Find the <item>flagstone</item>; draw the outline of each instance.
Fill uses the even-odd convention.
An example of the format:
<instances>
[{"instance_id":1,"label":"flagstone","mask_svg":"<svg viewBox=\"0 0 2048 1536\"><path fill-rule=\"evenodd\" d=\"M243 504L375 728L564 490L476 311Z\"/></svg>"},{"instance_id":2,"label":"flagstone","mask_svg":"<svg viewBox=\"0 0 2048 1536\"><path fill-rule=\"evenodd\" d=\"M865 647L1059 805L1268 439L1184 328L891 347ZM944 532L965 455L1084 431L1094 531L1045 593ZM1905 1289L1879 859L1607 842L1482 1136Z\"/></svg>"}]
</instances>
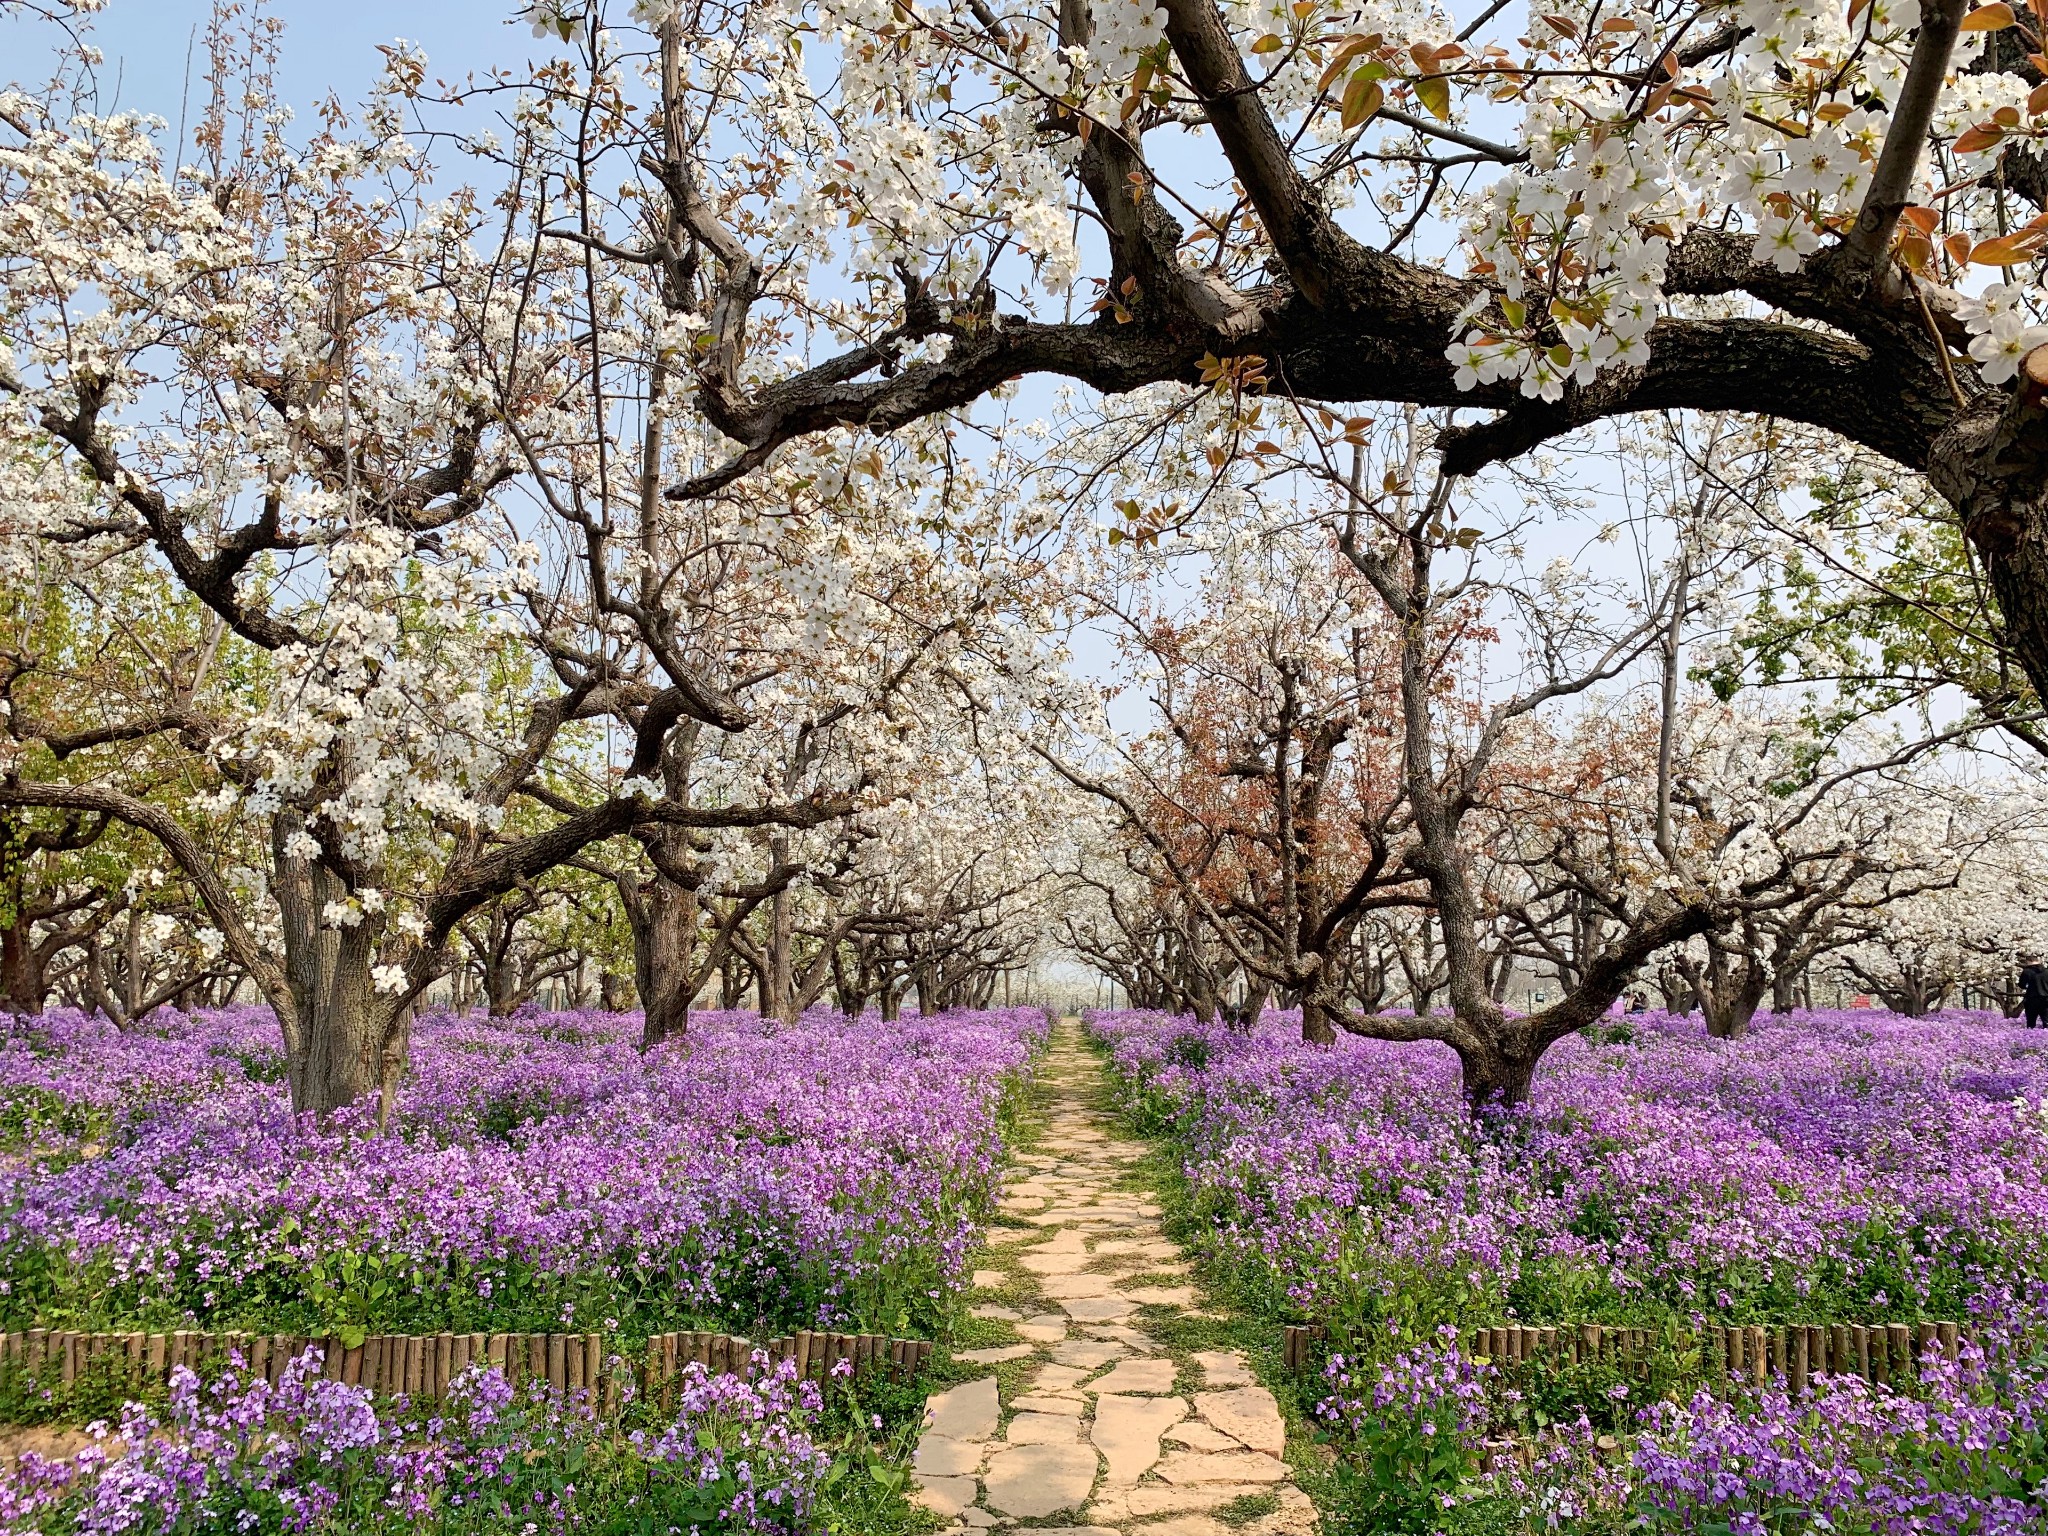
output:
<instances>
[{"instance_id":1,"label":"flagstone","mask_svg":"<svg viewBox=\"0 0 2048 1536\"><path fill-rule=\"evenodd\" d=\"M1004 1436L1009 1444L1074 1443L1078 1437L1078 1419L1074 1416L1055 1413L1020 1412L1005 1425Z\"/></svg>"},{"instance_id":2,"label":"flagstone","mask_svg":"<svg viewBox=\"0 0 2048 1536\"><path fill-rule=\"evenodd\" d=\"M1102 1454L1109 1481L1134 1483L1161 1458L1160 1436L1187 1414L1187 1405L1179 1398L1148 1398L1107 1395L1098 1397L1090 1433L1092 1442Z\"/></svg>"},{"instance_id":3,"label":"flagstone","mask_svg":"<svg viewBox=\"0 0 2048 1536\"><path fill-rule=\"evenodd\" d=\"M911 1501L943 1518L956 1518L973 1503L979 1491L977 1480L971 1476L944 1476L919 1479Z\"/></svg>"},{"instance_id":4,"label":"flagstone","mask_svg":"<svg viewBox=\"0 0 2048 1536\"><path fill-rule=\"evenodd\" d=\"M1114 1297L1091 1297L1061 1300L1062 1309L1077 1322L1122 1322L1136 1313L1138 1304L1127 1299Z\"/></svg>"},{"instance_id":5,"label":"flagstone","mask_svg":"<svg viewBox=\"0 0 2048 1536\"><path fill-rule=\"evenodd\" d=\"M1091 1373L1091 1367L1056 1361L1041 1367L1031 1382L1032 1390L1062 1393L1073 1392Z\"/></svg>"},{"instance_id":6,"label":"flagstone","mask_svg":"<svg viewBox=\"0 0 2048 1536\"><path fill-rule=\"evenodd\" d=\"M1210 1389L1218 1389L1254 1385L1254 1379L1241 1355L1233 1351L1206 1351L1193 1353L1192 1358L1202 1370L1205 1383Z\"/></svg>"},{"instance_id":7,"label":"flagstone","mask_svg":"<svg viewBox=\"0 0 2048 1536\"><path fill-rule=\"evenodd\" d=\"M1081 1506L1092 1489L1098 1467L1094 1449L1076 1444L1030 1444L992 1455L983 1479L983 1496L990 1509L1018 1518L1040 1518Z\"/></svg>"},{"instance_id":8,"label":"flagstone","mask_svg":"<svg viewBox=\"0 0 2048 1536\"><path fill-rule=\"evenodd\" d=\"M972 1475L978 1470L987 1451L985 1442L963 1441L927 1434L920 1441L913 1455L912 1467L923 1477L948 1477Z\"/></svg>"},{"instance_id":9,"label":"flagstone","mask_svg":"<svg viewBox=\"0 0 2048 1536\"><path fill-rule=\"evenodd\" d=\"M1012 1401L1011 1406L1021 1412L1047 1413L1068 1415L1078 1420L1083 1413L1086 1405L1084 1400L1077 1396L1063 1396L1047 1393L1034 1392L1018 1396Z\"/></svg>"},{"instance_id":10,"label":"flagstone","mask_svg":"<svg viewBox=\"0 0 2048 1536\"><path fill-rule=\"evenodd\" d=\"M1079 1247L1053 1250L1049 1246L1026 1253L1019 1261L1024 1268L1035 1274L1048 1277L1060 1277L1076 1275L1087 1268L1092 1258Z\"/></svg>"},{"instance_id":11,"label":"flagstone","mask_svg":"<svg viewBox=\"0 0 2048 1536\"><path fill-rule=\"evenodd\" d=\"M1160 1358L1125 1359L1106 1375L1088 1384L1091 1390L1103 1394L1165 1394L1173 1391L1176 1370L1172 1361Z\"/></svg>"},{"instance_id":12,"label":"flagstone","mask_svg":"<svg viewBox=\"0 0 2048 1536\"><path fill-rule=\"evenodd\" d=\"M1196 1413L1216 1427L1252 1449L1277 1458L1284 1452L1285 1430L1274 1396L1263 1387L1251 1386L1216 1392L1202 1392L1195 1396Z\"/></svg>"},{"instance_id":13,"label":"flagstone","mask_svg":"<svg viewBox=\"0 0 2048 1536\"><path fill-rule=\"evenodd\" d=\"M1042 1294L1056 1302L1113 1299L1118 1295L1113 1276L1100 1274L1078 1273L1045 1276L1040 1282L1039 1288Z\"/></svg>"},{"instance_id":14,"label":"flagstone","mask_svg":"<svg viewBox=\"0 0 2048 1536\"><path fill-rule=\"evenodd\" d=\"M1151 1336L1131 1327L1119 1324L1103 1325L1084 1325L1083 1330L1087 1338L1111 1341L1123 1345L1134 1353L1149 1354L1156 1352L1158 1346Z\"/></svg>"},{"instance_id":15,"label":"flagstone","mask_svg":"<svg viewBox=\"0 0 2048 1536\"><path fill-rule=\"evenodd\" d=\"M1090 1509L1096 1517L1118 1521L1141 1520L1161 1515L1212 1510L1247 1495L1265 1494L1273 1491L1269 1484L1212 1484L1178 1487L1162 1483L1142 1483L1133 1488L1111 1490Z\"/></svg>"},{"instance_id":16,"label":"flagstone","mask_svg":"<svg viewBox=\"0 0 2048 1536\"><path fill-rule=\"evenodd\" d=\"M1213 1452L1241 1449L1240 1443L1204 1421L1194 1420L1176 1425L1165 1437L1167 1441L1196 1451Z\"/></svg>"},{"instance_id":17,"label":"flagstone","mask_svg":"<svg viewBox=\"0 0 2048 1536\"><path fill-rule=\"evenodd\" d=\"M990 1376L966 1383L934 1396L926 1402L925 1433L955 1440L985 1440L993 1437L999 1421L998 1386L997 1378Z\"/></svg>"},{"instance_id":18,"label":"flagstone","mask_svg":"<svg viewBox=\"0 0 2048 1536\"><path fill-rule=\"evenodd\" d=\"M1132 1287L1122 1291L1121 1294L1144 1305L1165 1306L1183 1308L1191 1306L1196 1299L1194 1291L1187 1287Z\"/></svg>"},{"instance_id":19,"label":"flagstone","mask_svg":"<svg viewBox=\"0 0 2048 1536\"><path fill-rule=\"evenodd\" d=\"M1197 1452L1179 1453L1162 1461L1157 1470L1163 1480L1178 1485L1205 1483L1268 1483L1283 1481L1288 1475L1285 1465L1274 1458L1251 1451L1209 1453Z\"/></svg>"},{"instance_id":20,"label":"flagstone","mask_svg":"<svg viewBox=\"0 0 2048 1536\"><path fill-rule=\"evenodd\" d=\"M1027 1342L1013 1345L979 1348L956 1351L954 1358L976 1364L985 1365L999 1364L1028 1357L1036 1353L1035 1347Z\"/></svg>"}]
</instances>

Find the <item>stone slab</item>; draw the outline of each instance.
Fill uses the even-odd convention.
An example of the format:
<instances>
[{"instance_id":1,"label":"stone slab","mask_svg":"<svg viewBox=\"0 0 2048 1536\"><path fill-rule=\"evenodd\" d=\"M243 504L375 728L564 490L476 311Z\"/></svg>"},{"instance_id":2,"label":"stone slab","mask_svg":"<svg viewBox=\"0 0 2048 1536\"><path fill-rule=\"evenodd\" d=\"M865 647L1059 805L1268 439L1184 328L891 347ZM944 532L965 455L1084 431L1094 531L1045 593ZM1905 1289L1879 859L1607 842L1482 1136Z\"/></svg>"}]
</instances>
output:
<instances>
[{"instance_id":1,"label":"stone slab","mask_svg":"<svg viewBox=\"0 0 2048 1536\"><path fill-rule=\"evenodd\" d=\"M1035 1353L1035 1347L1027 1342L1014 1345L990 1347L957 1351L954 1358L972 1363L986 1365L1003 1363L1028 1357Z\"/></svg>"},{"instance_id":2,"label":"stone slab","mask_svg":"<svg viewBox=\"0 0 2048 1536\"><path fill-rule=\"evenodd\" d=\"M1125 1289L1121 1294L1144 1305L1163 1306L1183 1308L1193 1305L1196 1299L1193 1289L1186 1287L1142 1286Z\"/></svg>"},{"instance_id":3,"label":"stone slab","mask_svg":"<svg viewBox=\"0 0 2048 1536\"><path fill-rule=\"evenodd\" d=\"M1080 1322L1122 1322L1134 1314L1138 1304L1127 1299L1102 1297L1062 1300L1061 1307L1070 1317Z\"/></svg>"},{"instance_id":4,"label":"stone slab","mask_svg":"<svg viewBox=\"0 0 2048 1536\"><path fill-rule=\"evenodd\" d=\"M998 1384L996 1377L990 1376L966 1383L935 1395L927 1401L924 1425L926 1434L962 1441L988 1440L994 1436L999 1422Z\"/></svg>"},{"instance_id":5,"label":"stone slab","mask_svg":"<svg viewBox=\"0 0 2048 1536\"><path fill-rule=\"evenodd\" d=\"M1097 1458L1094 1449L1076 1444L1041 1444L1021 1446L992 1455L983 1482L983 1497L989 1508L1019 1519L1041 1518L1078 1507L1086 1501L1097 1474Z\"/></svg>"},{"instance_id":6,"label":"stone slab","mask_svg":"<svg viewBox=\"0 0 2048 1536\"><path fill-rule=\"evenodd\" d=\"M1186 1415L1188 1406L1178 1398L1098 1396L1090 1438L1103 1457L1110 1482L1135 1483L1161 1458L1160 1436Z\"/></svg>"},{"instance_id":7,"label":"stone slab","mask_svg":"<svg viewBox=\"0 0 2048 1536\"><path fill-rule=\"evenodd\" d=\"M1113 1342L1078 1340L1070 1340L1055 1347L1051 1352L1053 1360L1065 1365L1087 1369L1097 1368L1122 1358L1129 1352L1121 1345Z\"/></svg>"},{"instance_id":8,"label":"stone slab","mask_svg":"<svg viewBox=\"0 0 2048 1536\"><path fill-rule=\"evenodd\" d=\"M1046 1277L1075 1275L1085 1269L1092 1259L1077 1243L1072 1249L1054 1249L1050 1246L1025 1253L1019 1261L1022 1266L1033 1273Z\"/></svg>"},{"instance_id":9,"label":"stone slab","mask_svg":"<svg viewBox=\"0 0 2048 1536\"><path fill-rule=\"evenodd\" d=\"M1173 1392L1176 1370L1173 1361L1160 1358L1125 1359L1106 1375L1089 1384L1090 1390L1107 1394L1164 1394Z\"/></svg>"},{"instance_id":10,"label":"stone slab","mask_svg":"<svg viewBox=\"0 0 2048 1536\"><path fill-rule=\"evenodd\" d=\"M1078 1421L1076 1417L1057 1413L1019 1412L1010 1421L1004 1431L1007 1442L1014 1445L1075 1443L1078 1437Z\"/></svg>"},{"instance_id":11,"label":"stone slab","mask_svg":"<svg viewBox=\"0 0 2048 1536\"><path fill-rule=\"evenodd\" d=\"M1046 1298L1063 1303L1074 1300L1111 1298L1116 1295L1115 1278L1106 1274L1075 1273L1045 1276L1041 1281L1038 1289Z\"/></svg>"},{"instance_id":12,"label":"stone slab","mask_svg":"<svg viewBox=\"0 0 2048 1536\"><path fill-rule=\"evenodd\" d=\"M921 1439L914 1452L912 1464L917 1473L926 1477L951 1477L970 1476L978 1471L987 1449L983 1442L958 1440L928 1434Z\"/></svg>"},{"instance_id":13,"label":"stone slab","mask_svg":"<svg viewBox=\"0 0 2048 1536\"><path fill-rule=\"evenodd\" d=\"M1091 1374L1088 1368L1069 1365L1062 1361L1042 1366L1035 1374L1031 1383L1033 1390L1058 1393L1071 1393Z\"/></svg>"},{"instance_id":14,"label":"stone slab","mask_svg":"<svg viewBox=\"0 0 2048 1536\"><path fill-rule=\"evenodd\" d=\"M1059 1396L1042 1393L1026 1393L1014 1399L1011 1406L1020 1413L1026 1412L1068 1415L1078 1420L1084 1410L1085 1404L1079 1396Z\"/></svg>"},{"instance_id":15,"label":"stone slab","mask_svg":"<svg viewBox=\"0 0 2048 1536\"><path fill-rule=\"evenodd\" d=\"M1206 1386L1212 1390L1254 1385L1255 1380L1242 1356L1233 1351L1204 1351L1194 1353L1192 1358L1202 1370Z\"/></svg>"},{"instance_id":16,"label":"stone slab","mask_svg":"<svg viewBox=\"0 0 2048 1536\"><path fill-rule=\"evenodd\" d=\"M1109 1489L1090 1509L1092 1517L1117 1521L1142 1520L1161 1515L1208 1511L1227 1504L1240 1497L1274 1491L1271 1485L1249 1484L1200 1484L1181 1487L1149 1481L1130 1488ZM1292 1490L1287 1484L1277 1490L1284 1496Z\"/></svg>"},{"instance_id":17,"label":"stone slab","mask_svg":"<svg viewBox=\"0 0 2048 1536\"><path fill-rule=\"evenodd\" d=\"M1240 1443L1204 1421L1195 1420L1177 1425L1166 1434L1165 1438L1170 1443L1200 1452L1215 1452L1241 1449Z\"/></svg>"},{"instance_id":18,"label":"stone slab","mask_svg":"<svg viewBox=\"0 0 2048 1536\"><path fill-rule=\"evenodd\" d=\"M1156 1352L1156 1341L1149 1335L1129 1326L1096 1324L1083 1326L1083 1331L1086 1337L1102 1340L1111 1340L1126 1346L1134 1353L1148 1355Z\"/></svg>"},{"instance_id":19,"label":"stone slab","mask_svg":"<svg viewBox=\"0 0 2048 1536\"><path fill-rule=\"evenodd\" d=\"M1158 1474L1166 1482L1181 1486L1193 1484L1268 1484L1283 1481L1288 1475L1284 1464L1272 1457L1251 1451L1213 1453L1187 1452L1168 1457L1158 1465Z\"/></svg>"},{"instance_id":20,"label":"stone slab","mask_svg":"<svg viewBox=\"0 0 2048 1536\"><path fill-rule=\"evenodd\" d=\"M1216 1427L1252 1449L1276 1458L1283 1454L1285 1442L1285 1429L1274 1396L1265 1388L1253 1386L1218 1392L1199 1392L1195 1398L1196 1412Z\"/></svg>"},{"instance_id":21,"label":"stone slab","mask_svg":"<svg viewBox=\"0 0 2048 1536\"><path fill-rule=\"evenodd\" d=\"M912 1502L943 1518L956 1518L975 1501L978 1491L978 1481L972 1476L944 1477L919 1477L917 1489L912 1496Z\"/></svg>"}]
</instances>

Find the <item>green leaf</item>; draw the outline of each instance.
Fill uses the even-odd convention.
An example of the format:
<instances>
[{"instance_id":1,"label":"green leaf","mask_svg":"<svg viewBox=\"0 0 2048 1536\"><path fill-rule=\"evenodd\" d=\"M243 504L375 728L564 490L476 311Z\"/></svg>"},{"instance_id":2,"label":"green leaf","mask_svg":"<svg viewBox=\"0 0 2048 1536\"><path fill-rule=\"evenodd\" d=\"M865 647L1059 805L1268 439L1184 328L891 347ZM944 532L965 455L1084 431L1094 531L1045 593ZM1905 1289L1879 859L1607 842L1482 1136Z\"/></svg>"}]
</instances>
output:
<instances>
[{"instance_id":1,"label":"green leaf","mask_svg":"<svg viewBox=\"0 0 2048 1536\"><path fill-rule=\"evenodd\" d=\"M1431 114L1443 122L1451 119L1451 93L1449 80L1442 76L1431 76L1414 81L1414 90L1418 99Z\"/></svg>"}]
</instances>

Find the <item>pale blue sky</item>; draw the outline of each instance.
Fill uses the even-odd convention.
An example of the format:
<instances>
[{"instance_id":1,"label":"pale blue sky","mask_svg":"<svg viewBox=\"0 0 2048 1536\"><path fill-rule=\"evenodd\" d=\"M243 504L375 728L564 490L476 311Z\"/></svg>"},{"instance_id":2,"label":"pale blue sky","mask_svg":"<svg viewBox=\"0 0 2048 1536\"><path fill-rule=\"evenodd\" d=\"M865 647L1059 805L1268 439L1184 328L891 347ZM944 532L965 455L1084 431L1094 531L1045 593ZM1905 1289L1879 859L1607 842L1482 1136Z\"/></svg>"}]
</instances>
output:
<instances>
[{"instance_id":1,"label":"pale blue sky","mask_svg":"<svg viewBox=\"0 0 2048 1536\"><path fill-rule=\"evenodd\" d=\"M512 0L271 0L266 10L286 23L281 82L285 98L301 113L331 89L352 103L381 63L375 47L401 37L425 46L434 74L442 78L523 59L537 43L526 25L511 22ZM175 125L179 120L189 50L195 74L203 72L203 54L193 41L211 9L208 0L112 0L94 24L94 34L106 57L103 105L153 112ZM51 35L41 23L0 22L0 76L34 79L39 75L30 52Z\"/></svg>"}]
</instances>

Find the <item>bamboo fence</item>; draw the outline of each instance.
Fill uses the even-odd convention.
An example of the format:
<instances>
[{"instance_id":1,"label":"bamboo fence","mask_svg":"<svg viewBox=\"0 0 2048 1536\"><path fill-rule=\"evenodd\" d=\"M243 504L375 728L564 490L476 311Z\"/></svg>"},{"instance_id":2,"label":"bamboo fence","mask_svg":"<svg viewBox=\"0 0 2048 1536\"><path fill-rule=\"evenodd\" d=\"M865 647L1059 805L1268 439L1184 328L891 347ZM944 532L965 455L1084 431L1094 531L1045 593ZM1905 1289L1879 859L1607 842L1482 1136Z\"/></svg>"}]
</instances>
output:
<instances>
[{"instance_id":1,"label":"bamboo fence","mask_svg":"<svg viewBox=\"0 0 2048 1536\"><path fill-rule=\"evenodd\" d=\"M1884 1386L1913 1379L1922 1361L1936 1351L1953 1357L1960 1341L1974 1338L1971 1328L1951 1322L1914 1323L1779 1325L1710 1325L1701 1330L1681 1329L1674 1342L1698 1350L1703 1375L1712 1382L1735 1377L1760 1387L1772 1379L1783 1379L1794 1394L1804 1394L1814 1375L1851 1375ZM1515 1325L1461 1330L1460 1341L1468 1355L1485 1358L1506 1370L1542 1363L1611 1363L1620 1368L1644 1367L1672 1335L1663 1330L1582 1324L1550 1326ZM1317 1347L1330 1340L1324 1324L1287 1325L1282 1341L1286 1367L1301 1372L1311 1366Z\"/></svg>"},{"instance_id":2,"label":"bamboo fence","mask_svg":"<svg viewBox=\"0 0 2048 1536\"><path fill-rule=\"evenodd\" d=\"M852 1378L906 1381L918 1375L934 1346L928 1341L895 1339L880 1335L801 1331L759 1343L713 1332L673 1332L650 1337L641 1351L621 1354L602 1333L371 1335L352 1348L338 1339L223 1332L114 1333L31 1330L0 1335L0 1374L27 1374L43 1385L67 1387L90 1376L138 1386L167 1381L173 1368L218 1369L238 1354L246 1370L275 1384L287 1364L311 1347L323 1351L323 1376L390 1396L439 1400L454 1380L472 1366L494 1366L516 1385L535 1380L615 1406L623 1384L630 1382L641 1396L671 1402L675 1384L692 1363L712 1374L750 1375L758 1352L771 1364L795 1359L800 1377L823 1381L843 1362Z\"/></svg>"}]
</instances>

